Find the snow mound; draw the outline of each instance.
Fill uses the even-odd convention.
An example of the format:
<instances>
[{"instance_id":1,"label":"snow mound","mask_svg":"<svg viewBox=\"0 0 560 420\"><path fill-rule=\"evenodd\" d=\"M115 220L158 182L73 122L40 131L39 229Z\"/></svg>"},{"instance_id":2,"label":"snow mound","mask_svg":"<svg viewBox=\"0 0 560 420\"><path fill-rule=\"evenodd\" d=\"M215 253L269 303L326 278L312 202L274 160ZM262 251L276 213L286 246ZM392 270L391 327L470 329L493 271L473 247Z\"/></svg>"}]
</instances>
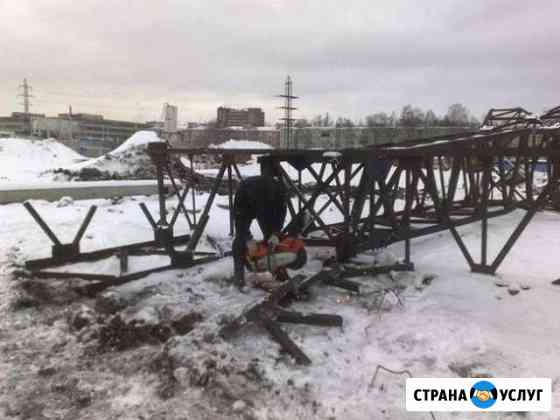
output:
<instances>
[{"instance_id":1,"label":"snow mound","mask_svg":"<svg viewBox=\"0 0 560 420\"><path fill-rule=\"evenodd\" d=\"M162 141L158 136L156 132L144 130L135 133L117 148L110 152L111 155L118 155L125 152L131 148L135 148L139 146L144 146L152 142L160 142Z\"/></svg>"},{"instance_id":2,"label":"snow mound","mask_svg":"<svg viewBox=\"0 0 560 420\"><path fill-rule=\"evenodd\" d=\"M86 158L68 147L60 143L54 139L45 139L37 140L18 138L7 138L0 140L0 183L9 182L32 182L44 180L51 181L46 177L41 178L41 174L49 170L63 166L69 165Z\"/></svg>"},{"instance_id":3,"label":"snow mound","mask_svg":"<svg viewBox=\"0 0 560 420\"><path fill-rule=\"evenodd\" d=\"M112 175L117 175L122 177L143 178L152 178L153 174L149 173L152 166L151 160L146 152L146 148L149 143L162 141L154 131L138 131L119 146L110 152L97 158L91 159L81 163L65 167L66 170L74 173L83 172L84 169L95 170Z\"/></svg>"},{"instance_id":4,"label":"snow mound","mask_svg":"<svg viewBox=\"0 0 560 420\"><path fill-rule=\"evenodd\" d=\"M232 149L273 149L273 147L267 144L260 142L256 141L244 140L235 140L231 139L228 141L217 145L211 144L208 148Z\"/></svg>"}]
</instances>

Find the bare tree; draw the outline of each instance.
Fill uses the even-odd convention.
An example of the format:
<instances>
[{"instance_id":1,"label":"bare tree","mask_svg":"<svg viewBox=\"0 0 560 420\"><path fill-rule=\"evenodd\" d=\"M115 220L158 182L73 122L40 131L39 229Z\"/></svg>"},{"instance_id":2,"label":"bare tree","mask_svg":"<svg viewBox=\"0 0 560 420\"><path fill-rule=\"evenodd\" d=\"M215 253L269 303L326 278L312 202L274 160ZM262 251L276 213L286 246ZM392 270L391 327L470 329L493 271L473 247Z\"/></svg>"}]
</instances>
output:
<instances>
[{"instance_id":1,"label":"bare tree","mask_svg":"<svg viewBox=\"0 0 560 420\"><path fill-rule=\"evenodd\" d=\"M426 113L424 122L426 127L432 127L437 126L439 122L439 118L437 116L432 110L428 110Z\"/></svg>"},{"instance_id":2,"label":"bare tree","mask_svg":"<svg viewBox=\"0 0 560 420\"><path fill-rule=\"evenodd\" d=\"M457 103L450 106L446 115L449 126L469 126L469 112L467 108L463 105L459 103Z\"/></svg>"},{"instance_id":3,"label":"bare tree","mask_svg":"<svg viewBox=\"0 0 560 420\"><path fill-rule=\"evenodd\" d=\"M333 125L333 121L330 117L328 111L324 116L322 122L322 126L325 127L329 127Z\"/></svg>"},{"instance_id":4,"label":"bare tree","mask_svg":"<svg viewBox=\"0 0 560 420\"><path fill-rule=\"evenodd\" d=\"M384 112L379 112L366 116L366 125L369 127L386 127L390 125L390 117Z\"/></svg>"},{"instance_id":5,"label":"bare tree","mask_svg":"<svg viewBox=\"0 0 560 420\"><path fill-rule=\"evenodd\" d=\"M311 122L312 126L317 127L329 127L333 125L333 122L329 115L328 111L324 116L322 115L318 115L313 118Z\"/></svg>"},{"instance_id":6,"label":"bare tree","mask_svg":"<svg viewBox=\"0 0 560 420\"><path fill-rule=\"evenodd\" d=\"M297 128L301 128L310 127L313 125L305 118L300 118L295 121L294 126Z\"/></svg>"},{"instance_id":7,"label":"bare tree","mask_svg":"<svg viewBox=\"0 0 560 420\"><path fill-rule=\"evenodd\" d=\"M424 112L418 107L414 107L410 104L404 106L401 112L400 123L403 127L413 127L421 125L424 123L425 117Z\"/></svg>"},{"instance_id":8,"label":"bare tree","mask_svg":"<svg viewBox=\"0 0 560 420\"><path fill-rule=\"evenodd\" d=\"M389 119L389 125L390 127L394 127L398 126L399 120L398 115L396 111L392 111L390 116Z\"/></svg>"},{"instance_id":9,"label":"bare tree","mask_svg":"<svg viewBox=\"0 0 560 420\"><path fill-rule=\"evenodd\" d=\"M349 118L345 118L339 117L336 122L335 126L338 128L350 128L355 126L354 122L350 119Z\"/></svg>"},{"instance_id":10,"label":"bare tree","mask_svg":"<svg viewBox=\"0 0 560 420\"><path fill-rule=\"evenodd\" d=\"M317 115L313 117L311 121L311 125L314 127L320 127L322 122L322 117L321 115Z\"/></svg>"}]
</instances>

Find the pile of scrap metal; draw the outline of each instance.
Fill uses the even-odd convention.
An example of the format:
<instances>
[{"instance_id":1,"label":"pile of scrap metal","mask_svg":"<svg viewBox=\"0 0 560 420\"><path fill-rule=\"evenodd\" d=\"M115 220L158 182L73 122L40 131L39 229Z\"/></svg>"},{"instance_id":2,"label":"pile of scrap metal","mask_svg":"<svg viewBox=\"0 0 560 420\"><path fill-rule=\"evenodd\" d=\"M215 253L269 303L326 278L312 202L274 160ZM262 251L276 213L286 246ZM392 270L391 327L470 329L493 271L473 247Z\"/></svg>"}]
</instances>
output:
<instances>
[{"instance_id":1,"label":"pile of scrap metal","mask_svg":"<svg viewBox=\"0 0 560 420\"><path fill-rule=\"evenodd\" d=\"M259 302L246 309L240 316L225 324L220 331L220 336L225 339L233 337L248 323L255 323L263 327L285 352L291 355L298 364L311 364L311 360L297 345L281 327L281 323L301 324L325 327L343 327L343 318L337 314L303 313L289 310L285 308L300 296L307 294L311 287L318 284L322 284L337 287L352 293L360 294L360 284L347 279L354 277L373 276L394 271L408 271L411 267L405 264L397 264L384 266L348 267L342 264L337 264L333 267L324 269L317 274L309 276L297 275L292 278L286 276L284 282L280 284Z\"/></svg>"}]
</instances>

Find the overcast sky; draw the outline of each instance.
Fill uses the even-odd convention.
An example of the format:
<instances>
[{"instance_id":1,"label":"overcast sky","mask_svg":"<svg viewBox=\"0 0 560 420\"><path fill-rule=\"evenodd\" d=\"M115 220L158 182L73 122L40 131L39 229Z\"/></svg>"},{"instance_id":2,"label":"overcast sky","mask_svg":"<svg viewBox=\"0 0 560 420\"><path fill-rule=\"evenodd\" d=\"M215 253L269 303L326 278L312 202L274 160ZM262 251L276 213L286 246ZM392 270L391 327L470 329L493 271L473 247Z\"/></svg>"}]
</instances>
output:
<instances>
[{"instance_id":1,"label":"overcast sky","mask_svg":"<svg viewBox=\"0 0 560 420\"><path fill-rule=\"evenodd\" d=\"M35 90L32 111L50 114L65 112L69 103L75 112L99 112L109 117L142 120L159 118L163 101L178 105L181 122L215 118L215 108L221 105L240 107L262 106L271 124L280 116L276 109L287 73L293 76L294 94L299 96L297 116L309 118L321 112L358 119L373 112L398 110L408 103L443 114L451 103L462 102L479 118L489 107L522 106L535 113L560 104L560 1L472 0L387 1L379 0L336 1L324 0L275 1L237 0L221 1L199 0L0 0L0 116L20 109L17 87L26 76Z\"/></svg>"}]
</instances>

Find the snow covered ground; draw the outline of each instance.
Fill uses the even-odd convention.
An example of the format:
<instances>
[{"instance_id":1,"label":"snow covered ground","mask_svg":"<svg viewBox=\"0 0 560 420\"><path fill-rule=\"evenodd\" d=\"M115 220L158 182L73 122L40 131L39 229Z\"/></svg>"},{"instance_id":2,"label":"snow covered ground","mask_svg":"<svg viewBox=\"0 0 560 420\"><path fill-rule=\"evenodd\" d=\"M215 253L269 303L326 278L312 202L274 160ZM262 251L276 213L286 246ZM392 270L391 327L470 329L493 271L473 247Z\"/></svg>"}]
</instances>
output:
<instances>
[{"instance_id":1,"label":"snow covered ground","mask_svg":"<svg viewBox=\"0 0 560 420\"><path fill-rule=\"evenodd\" d=\"M352 295L335 288L316 286L312 301L293 304L295 310L340 314L344 320L343 329L284 324L284 328L314 363L308 367L297 366L259 327L249 325L227 342L215 335L224 320L262 298L265 293L254 288L242 295L227 282L233 268L229 257L204 266L163 272L111 289L96 298L81 297L70 289L78 280L28 280L13 274L26 259L48 257L51 243L19 203L0 206L0 418L12 419L314 419L429 419L429 413L407 413L404 408L404 377L380 372L372 385L373 375L378 364L394 370L408 370L417 377L493 376L498 377L551 377L553 382L553 410L549 413L482 413L436 413L436 419L560 419L560 319L557 311L560 288L550 282L560 277L560 265L555 258L560 248L560 214L551 212L538 213L494 277L470 273L459 249L447 232L412 240L412 257L417 271L354 279L362 284L362 295ZM105 200L85 200L61 205L34 199L33 204L63 242L71 241L91 204L99 207L80 245L86 251L152 239L154 234L137 204L143 200L153 214L158 214L156 196ZM230 240L226 197L218 196L206 231L228 246ZM490 249L496 251L522 215L521 211L489 221ZM97 263L83 263L69 268L114 274L119 267L116 257ZM131 272L169 262L166 256L132 256L130 263ZM402 256L402 244L394 244L382 253L360 256L367 261L393 260ZM309 249L310 258L301 273L317 273L327 250ZM475 254L481 227L475 224L458 229ZM169 324L177 332L176 320L195 328L169 337L165 331ZM240 169L246 175L258 172L255 160ZM180 215L175 234L188 233L187 224ZM328 221L339 220L333 205L324 213ZM196 195L199 208L205 204L207 193ZM171 198L167 205L171 212L178 203ZM211 249L203 238L200 250ZM398 290L399 301L388 289ZM144 331L141 339L131 334ZM313 180L306 173L303 183Z\"/></svg>"},{"instance_id":2,"label":"snow covered ground","mask_svg":"<svg viewBox=\"0 0 560 420\"><path fill-rule=\"evenodd\" d=\"M110 290L113 295L133 297L134 303L120 313L127 322L140 320L148 325L163 314L200 313L202 320L190 334L173 337L162 343L141 344L122 350L99 350L96 326L77 331L71 323L73 313L86 309L100 317L97 301L68 293L63 281L45 281L41 301L30 299L21 289L22 279L12 279L12 266L27 259L49 255L49 241L19 205L0 206L0 258L3 273L0 283L0 370L5 375L0 384L0 406L5 418L156 419L210 418L271 419L299 418L374 419L429 418L427 414L404 412L404 377L381 372L372 387L370 383L377 364L396 370L407 369L417 376L454 376L551 377L553 381L553 412L539 415L461 414L436 413L436 418L518 418L551 419L560 417L560 366L558 362L560 325L557 310L560 288L549 283L560 276L558 261L554 258L560 245L560 214L544 212L538 214L503 264L497 277L470 273L461 253L447 232L413 240L413 257L417 272L358 279L365 287L361 296L350 295L334 288L316 287L312 302L294 304L294 309L339 314L345 319L343 329L297 325L284 328L314 362L310 367L296 366L258 327L248 327L232 340L224 341L214 336L222 317L262 297L259 289L242 296L226 282L232 270L229 258L201 267L160 273ZM116 205L107 200L79 201L65 207L38 201L33 203L65 241L71 238L90 204L100 207L83 241L84 251L152 238L152 232L137 206L138 199L128 198ZM504 241L521 212L490 221L491 245ZM208 231L227 242L227 212L215 206ZM167 257L138 257L131 262L133 270L164 262ZM475 246L481 227L473 225L460 228L467 245ZM379 291L397 284L404 288L400 295L403 306L389 293L380 307ZM303 274L320 270L322 249L314 249ZM531 287L513 296L494 282ZM118 266L115 260L108 260L94 269L109 272ZM402 245L394 244L383 255L402 255ZM154 196L143 199L154 213L158 205ZM177 234L187 232L186 224L180 219ZM421 283L427 274L435 278L428 284ZM197 197L202 205L206 196ZM382 258L370 255L366 259Z\"/></svg>"},{"instance_id":3,"label":"snow covered ground","mask_svg":"<svg viewBox=\"0 0 560 420\"><path fill-rule=\"evenodd\" d=\"M33 183L64 182L68 181L67 175L52 171L65 170L77 174L84 169L95 169L99 171L124 177L130 176L135 179L139 179L144 171L147 175L152 165L150 159L145 152L147 143L162 141L154 131L139 131L134 134L122 144L107 154L96 158L88 159L53 139L35 140L16 138L0 139L0 186L8 187L13 184ZM153 178L153 176L146 176L146 178Z\"/></svg>"},{"instance_id":4,"label":"snow covered ground","mask_svg":"<svg viewBox=\"0 0 560 420\"><path fill-rule=\"evenodd\" d=\"M72 165L80 161L86 160L86 158L64 145L53 139L37 140L32 140L17 138L7 138L5 139L0 139L0 185L13 182L47 182L52 180L52 176L42 176L46 171L63 166Z\"/></svg>"},{"instance_id":5,"label":"snow covered ground","mask_svg":"<svg viewBox=\"0 0 560 420\"><path fill-rule=\"evenodd\" d=\"M94 168L99 170L122 175L132 174L137 170L147 166L151 166L151 161L149 157L145 152L147 144L151 142L158 142L162 141L154 131L139 131L134 134L119 146L107 154L87 161L72 165L63 167L71 171L79 171L85 168Z\"/></svg>"}]
</instances>

